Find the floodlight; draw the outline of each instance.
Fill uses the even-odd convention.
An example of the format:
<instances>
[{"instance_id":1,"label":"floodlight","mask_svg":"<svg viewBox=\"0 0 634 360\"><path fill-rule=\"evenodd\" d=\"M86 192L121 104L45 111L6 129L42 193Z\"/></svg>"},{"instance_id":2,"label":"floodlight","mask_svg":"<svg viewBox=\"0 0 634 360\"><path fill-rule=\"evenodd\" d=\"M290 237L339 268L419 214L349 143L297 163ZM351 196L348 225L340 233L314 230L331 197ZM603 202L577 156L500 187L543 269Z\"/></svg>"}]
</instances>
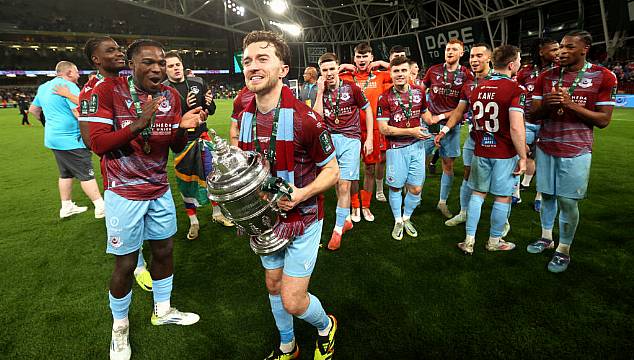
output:
<instances>
[{"instance_id":1,"label":"floodlight","mask_svg":"<svg viewBox=\"0 0 634 360\"><path fill-rule=\"evenodd\" d=\"M285 0L271 0L270 4L269 5L272 11L277 14L282 14L287 10L288 6Z\"/></svg>"}]
</instances>

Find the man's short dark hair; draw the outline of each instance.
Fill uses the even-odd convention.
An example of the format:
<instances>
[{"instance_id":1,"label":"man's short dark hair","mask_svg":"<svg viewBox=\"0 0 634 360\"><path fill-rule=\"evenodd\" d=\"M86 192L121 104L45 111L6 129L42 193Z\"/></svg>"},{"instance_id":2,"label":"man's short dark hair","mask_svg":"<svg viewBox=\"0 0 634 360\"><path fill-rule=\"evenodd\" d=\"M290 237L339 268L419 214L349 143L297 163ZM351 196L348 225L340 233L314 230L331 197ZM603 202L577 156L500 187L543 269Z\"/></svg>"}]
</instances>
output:
<instances>
[{"instance_id":1,"label":"man's short dark hair","mask_svg":"<svg viewBox=\"0 0 634 360\"><path fill-rule=\"evenodd\" d=\"M389 55L391 55L395 53L406 52L405 48L403 46L399 45L393 45L390 50Z\"/></svg>"},{"instance_id":2,"label":"man's short dark hair","mask_svg":"<svg viewBox=\"0 0 634 360\"><path fill-rule=\"evenodd\" d=\"M396 57L390 61L390 67L393 67L401 65L405 63L408 63L409 66L409 60L410 61L407 57L403 56L398 56Z\"/></svg>"},{"instance_id":3,"label":"man's short dark hair","mask_svg":"<svg viewBox=\"0 0 634 360\"><path fill-rule=\"evenodd\" d=\"M408 62L410 66L417 65L419 65L416 63L418 62L412 59L409 59Z\"/></svg>"},{"instance_id":4,"label":"man's short dark hair","mask_svg":"<svg viewBox=\"0 0 634 360\"><path fill-rule=\"evenodd\" d=\"M176 50L174 50L167 52L165 55L165 59L170 58L177 58L181 63L183 62L182 59Z\"/></svg>"},{"instance_id":5,"label":"man's short dark hair","mask_svg":"<svg viewBox=\"0 0 634 360\"><path fill-rule=\"evenodd\" d=\"M132 60L133 57L139 52L141 47L149 46L152 47L156 47L164 51L163 45L159 42L154 40L148 39L138 39L129 45L126 54L128 60Z\"/></svg>"},{"instance_id":6,"label":"man's short dark hair","mask_svg":"<svg viewBox=\"0 0 634 360\"><path fill-rule=\"evenodd\" d=\"M507 66L507 64L516 60L520 49L515 46L511 45L502 45L497 47L493 50L492 61L495 68L503 68Z\"/></svg>"},{"instance_id":7,"label":"man's short dark hair","mask_svg":"<svg viewBox=\"0 0 634 360\"><path fill-rule=\"evenodd\" d=\"M291 54L290 49L287 43L280 35L270 31L259 30L257 31L253 31L249 33L244 37L243 42L243 50L247 48L251 44L257 42L266 42L266 43L274 46L276 56L286 65L290 65L291 59Z\"/></svg>"},{"instance_id":8,"label":"man's short dark hair","mask_svg":"<svg viewBox=\"0 0 634 360\"><path fill-rule=\"evenodd\" d=\"M531 58L532 64L537 65L535 66L540 66L541 61L541 57L540 52L543 47L547 45L555 44L559 43L555 40L551 38L538 38L533 42L531 50Z\"/></svg>"},{"instance_id":9,"label":"man's short dark hair","mask_svg":"<svg viewBox=\"0 0 634 360\"><path fill-rule=\"evenodd\" d=\"M591 46L592 42L592 38L591 34L587 31L583 30L576 30L569 32L564 36L575 37L579 37L588 47Z\"/></svg>"},{"instance_id":10,"label":"man's short dark hair","mask_svg":"<svg viewBox=\"0 0 634 360\"><path fill-rule=\"evenodd\" d=\"M338 64L339 62L338 58L336 54L327 52L328 53L325 53L319 58L318 63L320 65L325 62L334 61Z\"/></svg>"},{"instance_id":11,"label":"man's short dark hair","mask_svg":"<svg viewBox=\"0 0 634 360\"><path fill-rule=\"evenodd\" d=\"M107 41L111 41L115 42L116 41L112 38L108 36L103 36L101 37L97 37L91 38L87 40L84 46L84 53L89 63L93 66L95 65L92 59L92 56L97 47L103 42Z\"/></svg>"},{"instance_id":12,"label":"man's short dark hair","mask_svg":"<svg viewBox=\"0 0 634 360\"><path fill-rule=\"evenodd\" d=\"M487 51L492 52L492 49L490 45L486 43L480 42L479 43L475 43L475 44L471 46L471 48L478 47L485 47Z\"/></svg>"},{"instance_id":13,"label":"man's short dark hair","mask_svg":"<svg viewBox=\"0 0 634 360\"><path fill-rule=\"evenodd\" d=\"M361 42L363 43L359 43L354 49L354 52L357 53L361 54L372 53L372 48L368 42Z\"/></svg>"}]
</instances>

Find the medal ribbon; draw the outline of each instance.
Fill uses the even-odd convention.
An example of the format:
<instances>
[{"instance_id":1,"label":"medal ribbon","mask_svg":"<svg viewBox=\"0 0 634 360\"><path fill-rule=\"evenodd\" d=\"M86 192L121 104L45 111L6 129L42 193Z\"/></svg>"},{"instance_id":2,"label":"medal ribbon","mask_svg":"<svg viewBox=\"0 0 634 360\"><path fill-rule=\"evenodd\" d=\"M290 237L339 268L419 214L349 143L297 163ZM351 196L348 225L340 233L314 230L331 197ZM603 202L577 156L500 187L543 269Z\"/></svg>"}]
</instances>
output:
<instances>
[{"instance_id":1,"label":"medal ribbon","mask_svg":"<svg viewBox=\"0 0 634 360\"><path fill-rule=\"evenodd\" d=\"M258 111L256 106L255 114L253 115L252 122L252 126L253 136L255 147L257 152L263 153L269 162L271 167L270 168L272 173L275 169L276 145L276 141L279 118L280 107L281 103L281 94L277 104L274 115L271 134L269 144L269 150L265 153L263 152L257 135L257 115Z\"/></svg>"},{"instance_id":2,"label":"medal ribbon","mask_svg":"<svg viewBox=\"0 0 634 360\"><path fill-rule=\"evenodd\" d=\"M373 76L372 72L370 70L368 77L365 82L363 86L360 86L356 76L353 75L353 79L356 85L360 87L364 93L365 91L368 86L370 81Z\"/></svg>"},{"instance_id":3,"label":"medal ribbon","mask_svg":"<svg viewBox=\"0 0 634 360\"><path fill-rule=\"evenodd\" d=\"M587 69L588 69L592 66L589 62L585 62L584 65L581 70L578 71L575 79L568 90L569 95L572 96L574 92L574 91L579 84L583 77ZM558 87L561 88L563 84L564 67L560 67L560 71L558 83Z\"/></svg>"},{"instance_id":4,"label":"medal ribbon","mask_svg":"<svg viewBox=\"0 0 634 360\"><path fill-rule=\"evenodd\" d=\"M140 119L142 114L141 102L140 101L137 93L134 84L132 76L128 76L127 79L130 93L133 100L137 118ZM147 144L151 135L151 130L155 122L156 116L156 112L152 116L150 125L142 130L141 135L145 143Z\"/></svg>"},{"instance_id":5,"label":"medal ribbon","mask_svg":"<svg viewBox=\"0 0 634 360\"><path fill-rule=\"evenodd\" d=\"M339 105L341 92L341 88L343 84L342 80L339 81L339 87L336 89L337 91L336 107L333 103L332 96L332 92L329 93L328 98L327 98L330 105L330 108L333 109L335 115L335 119L338 119L339 111Z\"/></svg>"},{"instance_id":6,"label":"medal ribbon","mask_svg":"<svg viewBox=\"0 0 634 360\"><path fill-rule=\"evenodd\" d=\"M412 115L413 100L413 96L412 91L410 86L408 86L408 108L406 109L404 105L402 100L401 95L395 88L396 87L392 87L393 92L397 100L397 103L406 117L408 125Z\"/></svg>"}]
</instances>

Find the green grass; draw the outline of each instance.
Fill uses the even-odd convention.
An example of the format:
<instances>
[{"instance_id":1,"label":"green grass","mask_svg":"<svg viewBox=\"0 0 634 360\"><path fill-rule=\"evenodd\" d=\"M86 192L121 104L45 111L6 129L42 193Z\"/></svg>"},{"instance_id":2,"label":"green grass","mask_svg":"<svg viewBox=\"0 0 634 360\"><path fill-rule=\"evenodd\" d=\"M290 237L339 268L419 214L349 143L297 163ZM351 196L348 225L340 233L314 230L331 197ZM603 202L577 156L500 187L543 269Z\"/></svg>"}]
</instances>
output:
<instances>
[{"instance_id":1,"label":"green grass","mask_svg":"<svg viewBox=\"0 0 634 360\"><path fill-rule=\"evenodd\" d=\"M435 208L440 176L428 175L422 202L412 219L419 225L419 238L395 242L390 236L393 221L387 204L374 202L373 208L377 219L375 223L362 222L344 237L342 248L336 253L321 251L309 290L320 298L327 311L335 314L340 322L335 357L339 359L504 358L633 358L634 246L632 227L634 192L632 185L634 111L616 110L610 127L597 132L588 199L580 203L581 220L573 247L571 268L557 276L545 271L550 254L530 255L523 249L540 234L539 215L531 210L533 189L523 193L524 203L513 209L509 239L519 246L511 253L489 253L483 248L488 231L491 198L485 203L474 257L463 256L454 245L464 238L464 227L447 228ZM60 222L56 164L51 152L43 147L43 127L34 120L32 127L21 127L17 110L0 110L0 202L3 214L0 226L0 358L23 359L106 359L112 322L107 297L113 258L105 253L105 222L93 219L91 211ZM201 237L195 242L185 240L189 222L178 201L179 231L175 239L175 283L172 302L180 309L200 313L201 322L191 327L154 327L149 323L153 297L135 285L130 316L133 359L262 359L279 340L269 307L259 259L251 252L247 240L208 221L210 209L201 209ZM311 359L316 331L298 319L294 322L303 359ZM225 137L227 133L231 102L223 100L210 123ZM333 225L335 201L333 190L327 193L327 212L322 240L327 242ZM449 207L457 211L462 166L458 164ZM77 184L72 197L82 206L90 203Z\"/></svg>"}]
</instances>

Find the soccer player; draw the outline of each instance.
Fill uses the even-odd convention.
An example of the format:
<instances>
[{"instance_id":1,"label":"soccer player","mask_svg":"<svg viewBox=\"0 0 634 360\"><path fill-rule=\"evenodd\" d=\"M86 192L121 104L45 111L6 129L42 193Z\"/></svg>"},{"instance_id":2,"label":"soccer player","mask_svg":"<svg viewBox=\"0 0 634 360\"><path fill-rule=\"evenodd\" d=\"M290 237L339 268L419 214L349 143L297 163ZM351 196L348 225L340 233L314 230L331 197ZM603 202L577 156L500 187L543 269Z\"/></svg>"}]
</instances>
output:
<instances>
[{"instance_id":1,"label":"soccer player","mask_svg":"<svg viewBox=\"0 0 634 360\"><path fill-rule=\"evenodd\" d=\"M418 63L414 60L410 59L409 61L410 69L410 84L412 85L421 86L422 84L422 79L419 78L419 68Z\"/></svg>"},{"instance_id":2,"label":"soccer player","mask_svg":"<svg viewBox=\"0 0 634 360\"><path fill-rule=\"evenodd\" d=\"M429 109L432 115L433 124L445 125L447 119L458 104L461 89L468 82L474 80L470 70L458 63L464 52L463 42L457 39L450 39L445 48L445 63L431 66L426 73L423 82L425 89L429 90ZM453 217L447 206L447 201L453 182L454 172L453 168L455 158L460 155L460 125L457 125L442 138L439 153L442 160L443 173L441 177L439 200L436 208L447 218Z\"/></svg>"},{"instance_id":3,"label":"soccer player","mask_svg":"<svg viewBox=\"0 0 634 360\"><path fill-rule=\"evenodd\" d=\"M473 128L473 110L469 103L471 92L490 74L491 48L488 44L478 43L471 47L469 60L471 69L475 75L475 80L467 83L461 90L459 104L453 112L446 123L435 138L435 142L436 146L440 146L440 142L451 129L463 119L463 115L466 114L469 121L469 135L466 139L463 146L463 161L464 167L463 180L460 189L460 205L461 209L458 215L444 222L448 226L454 226L466 222L467 216L467 211L471 195L471 189L468 184L475 145L472 132Z\"/></svg>"},{"instance_id":4,"label":"soccer player","mask_svg":"<svg viewBox=\"0 0 634 360\"><path fill-rule=\"evenodd\" d=\"M291 184L293 189L291 198L285 197L278 201L278 206L288 214L274 230L292 234L294 239L287 248L270 255L261 256L272 313L281 338L280 343L266 359L286 360L298 358L299 350L294 338L293 315L315 326L318 332L314 360L331 359L334 351L334 340L337 324L335 317L326 314L318 298L307 292L310 278L316 262L323 224L323 192L336 184L339 177L339 171L330 134L318 115L302 102L296 99L290 88L283 86L282 79L289 72L290 48L280 36L268 31L255 31L246 35L243 41L243 59L245 83L256 96L243 111L240 124L239 147L244 150L256 150L264 155L271 165L273 174L283 178ZM273 128L290 129L275 133Z\"/></svg>"},{"instance_id":5,"label":"soccer player","mask_svg":"<svg viewBox=\"0 0 634 360\"><path fill-rule=\"evenodd\" d=\"M59 214L60 218L66 218L86 211L87 207L76 205L71 199L73 178L78 179L84 192L94 204L95 210L94 214L95 218L104 218L104 202L95 179L91 158L91 154L81 139L77 116L77 102L73 103L68 99L54 93L54 88L59 85L65 85L76 97L80 91L76 83L79 78L79 72L75 64L67 61L60 61L56 66L56 78L41 85L38 89L37 94L28 111L39 120L44 111L49 126L45 126L44 145L53 151L59 170L58 186L62 205Z\"/></svg>"},{"instance_id":6,"label":"soccer player","mask_svg":"<svg viewBox=\"0 0 634 360\"><path fill-rule=\"evenodd\" d=\"M427 112L424 89L409 84L410 76L410 66L407 58L398 56L390 61L390 70L393 86L382 94L379 99L377 117L381 133L387 137L388 143L388 149L386 153L386 181L389 188L389 202L395 221L392 236L395 240L403 240L403 229L413 238L419 234L410 219L413 212L420 202L422 187L425 177L425 146L423 140L432 138L421 118L422 114ZM408 190L403 202L402 191L404 186Z\"/></svg>"},{"instance_id":7,"label":"soccer player","mask_svg":"<svg viewBox=\"0 0 634 360\"><path fill-rule=\"evenodd\" d=\"M186 129L198 127L207 114L199 107L182 115L179 94L172 88L160 84L166 74L164 52L161 43L141 38L130 45L126 53L133 76L114 78L98 83L92 91L93 108L89 110L90 116L81 119L88 122L92 150L100 156L105 190L107 241L107 252L115 255L115 266L111 277L109 297L113 320L110 359L129 359L131 355L128 313L132 297L131 284L139 250L144 240L149 240L152 253L151 276L153 280L154 310L150 320L153 325L175 324L188 326L200 320L198 314L181 312L170 306L173 277L172 237L176 232L176 212L168 180L166 168L170 148L176 152L182 151L187 141Z\"/></svg>"},{"instance_id":8,"label":"soccer player","mask_svg":"<svg viewBox=\"0 0 634 360\"><path fill-rule=\"evenodd\" d=\"M532 54L532 64L521 69L517 75L517 82L527 90L525 118L526 134L526 141L530 148L529 157L527 161L527 170L520 185L522 189L528 188L535 173L535 160L534 162L536 140L541 126L540 119L534 119L530 113L533 92L538 75L542 72L551 68L558 63L558 58L559 44L553 39L541 38L536 41ZM541 193L537 192L535 198L534 207L535 211L539 212L541 207ZM521 199L519 192L516 192L514 201L520 203Z\"/></svg>"},{"instance_id":9,"label":"soccer player","mask_svg":"<svg viewBox=\"0 0 634 360\"><path fill-rule=\"evenodd\" d=\"M29 102L26 97L25 93L21 93L17 95L18 99L17 101L20 114L22 117L22 121L21 125L25 125L31 126L30 122L28 120L28 116Z\"/></svg>"},{"instance_id":10,"label":"soccer player","mask_svg":"<svg viewBox=\"0 0 634 360\"><path fill-rule=\"evenodd\" d=\"M90 149L90 137L89 130L90 122L85 120L90 117L90 113L95 111L98 104L92 99L92 91L98 83L118 77L119 72L125 68L125 56L122 49L114 39L106 36L88 39L84 47L84 51L88 62L97 69L95 76L89 77L89 80L80 91L78 98L78 102L80 105L79 125L83 141ZM139 286L144 290L150 292L152 291L152 280L150 272L147 270L146 263L144 259L142 249L139 249L139 254L137 260L137 265L134 271L134 276Z\"/></svg>"},{"instance_id":11,"label":"soccer player","mask_svg":"<svg viewBox=\"0 0 634 360\"><path fill-rule=\"evenodd\" d=\"M352 218L353 222L360 222L361 214L366 221L374 221L374 216L370 210L372 194L376 184L376 198L380 201L387 201L383 192L383 180L385 169L384 160L384 152L386 148L385 138L379 133L378 124L374 119L373 128L373 152L369 154L362 153L362 159L364 163L364 173L363 188L360 192L361 200L360 204L355 187L353 183L351 192ZM389 72L373 70L371 69L376 66L370 45L366 42L362 42L354 48L354 66L347 64L342 64L339 69L346 72L339 75L341 79L353 82L360 87L369 102L373 115L377 110L378 98L390 81ZM365 112L361 112L361 142L365 143L369 134L366 125Z\"/></svg>"},{"instance_id":12,"label":"soccer player","mask_svg":"<svg viewBox=\"0 0 634 360\"><path fill-rule=\"evenodd\" d=\"M187 239L194 240L199 236L199 221L197 217L197 208L209 203L206 186L206 178L211 170L212 158L209 148L204 144L204 140L210 141L204 121L199 127L187 131L188 142L184 151L175 155L174 163L177 183L190 223ZM216 107L211 90L207 90L207 86L201 77L185 77L182 59L176 51L170 51L165 55L167 79L162 84L166 86L170 86L176 89L181 99L181 113L185 113L190 110L200 106L211 116L215 113ZM218 205L212 202L212 220L225 226L233 226L232 222L223 215Z\"/></svg>"},{"instance_id":13,"label":"soccer player","mask_svg":"<svg viewBox=\"0 0 634 360\"><path fill-rule=\"evenodd\" d=\"M539 253L554 247L552 231L559 207L559 243L551 260L548 264L548 270L556 273L565 271L570 263L570 250L579 220L578 201L586 196L592 154L593 132L594 127L605 128L610 122L616 98L617 80L612 72L601 66L591 64L585 60L593 40L589 32L583 31L573 31L563 37L559 52L560 65L541 73L537 80L533 94L532 117L544 121L537 140L536 159L536 177L537 191L541 192L543 197L540 215L542 231L541 238L527 247L529 253Z\"/></svg>"},{"instance_id":14,"label":"soccer player","mask_svg":"<svg viewBox=\"0 0 634 360\"><path fill-rule=\"evenodd\" d=\"M353 224L350 218L350 191L351 181L359 180L359 166L361 150L361 142L360 111L365 112L367 135L363 147L363 153L369 155L373 149L373 115L369 103L358 86L349 81L339 80L339 62L337 56L333 53L326 53L319 58L321 76L319 81L316 99L317 103L313 109L322 116L327 128L330 132L335 148L336 157L340 170L340 178L336 185L337 201L335 226L330 240L328 244L328 249L337 250L340 246L342 234L351 229Z\"/></svg>"},{"instance_id":15,"label":"soccer player","mask_svg":"<svg viewBox=\"0 0 634 360\"><path fill-rule=\"evenodd\" d=\"M459 248L467 254L472 254L482 206L488 193L496 197L491 213L490 236L485 248L490 251L511 251L515 245L502 239L503 232L510 210L512 193L518 177L524 172L526 167L526 150L523 112L525 92L512 78L521 66L519 48L509 45L496 47L492 54L494 71L489 78L480 81L478 85L471 93L469 101L473 110L473 135L475 143L474 155L471 164L471 171L469 179L469 187L473 190L469 203L467 214L465 241L458 244Z\"/></svg>"}]
</instances>

